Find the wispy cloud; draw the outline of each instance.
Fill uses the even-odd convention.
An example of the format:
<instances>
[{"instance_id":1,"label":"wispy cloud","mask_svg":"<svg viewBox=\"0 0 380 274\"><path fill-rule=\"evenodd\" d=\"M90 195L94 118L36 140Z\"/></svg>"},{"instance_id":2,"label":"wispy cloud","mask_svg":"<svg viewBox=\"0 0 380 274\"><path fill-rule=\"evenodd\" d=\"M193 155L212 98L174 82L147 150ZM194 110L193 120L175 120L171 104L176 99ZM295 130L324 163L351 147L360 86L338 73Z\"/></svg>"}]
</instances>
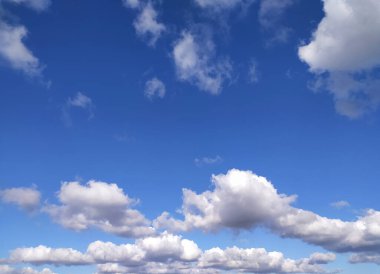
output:
<instances>
[{"instance_id":1,"label":"wispy cloud","mask_svg":"<svg viewBox=\"0 0 380 274\"><path fill-rule=\"evenodd\" d=\"M223 162L223 158L218 155L214 157L209 157L195 158L194 161L195 165L199 167L206 165L209 165L218 164L222 162Z\"/></svg>"},{"instance_id":2,"label":"wispy cloud","mask_svg":"<svg viewBox=\"0 0 380 274\"><path fill-rule=\"evenodd\" d=\"M77 92L74 97L69 97L66 102L64 106L62 108L62 119L64 123L68 127L72 125L71 109L74 108L78 108L83 110L87 112L88 116L88 119L92 119L94 116L94 112L95 106L91 98L80 92Z\"/></svg>"},{"instance_id":3,"label":"wispy cloud","mask_svg":"<svg viewBox=\"0 0 380 274\"><path fill-rule=\"evenodd\" d=\"M162 98L164 97L166 93L166 89L165 85L162 81L155 77L151 78L153 79L148 80L145 84L144 94L148 99L152 100L155 98Z\"/></svg>"}]
</instances>

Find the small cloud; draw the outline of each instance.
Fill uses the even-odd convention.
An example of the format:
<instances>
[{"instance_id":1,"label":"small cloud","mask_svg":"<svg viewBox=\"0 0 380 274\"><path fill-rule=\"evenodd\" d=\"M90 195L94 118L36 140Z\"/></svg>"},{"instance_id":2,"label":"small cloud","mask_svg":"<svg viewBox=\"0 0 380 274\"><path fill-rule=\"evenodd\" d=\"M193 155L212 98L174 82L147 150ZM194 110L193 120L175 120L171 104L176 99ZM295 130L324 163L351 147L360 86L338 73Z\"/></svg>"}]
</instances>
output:
<instances>
[{"instance_id":1,"label":"small cloud","mask_svg":"<svg viewBox=\"0 0 380 274\"><path fill-rule=\"evenodd\" d=\"M223 158L218 155L215 157L209 157L195 158L194 161L195 165L199 167L206 165L210 165L219 164L222 162L223 162Z\"/></svg>"},{"instance_id":2,"label":"small cloud","mask_svg":"<svg viewBox=\"0 0 380 274\"><path fill-rule=\"evenodd\" d=\"M30 212L34 212L39 207L41 194L40 193L35 187L28 188L22 187L18 188L12 188L0 190L0 202L9 204L13 204L26 211Z\"/></svg>"},{"instance_id":3,"label":"small cloud","mask_svg":"<svg viewBox=\"0 0 380 274\"><path fill-rule=\"evenodd\" d=\"M71 126L72 124L71 113L70 113L72 108L79 108L85 110L88 114L88 118L89 120L93 118L94 116L94 110L95 106L91 98L87 96L80 92L79 92L73 97L69 97L66 102L62 109L62 119L66 126Z\"/></svg>"},{"instance_id":4,"label":"small cloud","mask_svg":"<svg viewBox=\"0 0 380 274\"><path fill-rule=\"evenodd\" d=\"M260 80L259 79L260 74L257 68L257 63L255 61L251 61L251 63L249 67L248 75L249 79L248 77L250 83L256 83Z\"/></svg>"},{"instance_id":5,"label":"small cloud","mask_svg":"<svg viewBox=\"0 0 380 274\"><path fill-rule=\"evenodd\" d=\"M340 209L347 207L351 206L350 205L347 201L341 200L342 201L337 201L330 204L331 206L335 208Z\"/></svg>"},{"instance_id":6,"label":"small cloud","mask_svg":"<svg viewBox=\"0 0 380 274\"><path fill-rule=\"evenodd\" d=\"M166 92L166 88L163 82L157 78L155 77L146 82L145 87L144 94L147 98L151 100L156 97L158 98L162 98L165 96Z\"/></svg>"}]
</instances>

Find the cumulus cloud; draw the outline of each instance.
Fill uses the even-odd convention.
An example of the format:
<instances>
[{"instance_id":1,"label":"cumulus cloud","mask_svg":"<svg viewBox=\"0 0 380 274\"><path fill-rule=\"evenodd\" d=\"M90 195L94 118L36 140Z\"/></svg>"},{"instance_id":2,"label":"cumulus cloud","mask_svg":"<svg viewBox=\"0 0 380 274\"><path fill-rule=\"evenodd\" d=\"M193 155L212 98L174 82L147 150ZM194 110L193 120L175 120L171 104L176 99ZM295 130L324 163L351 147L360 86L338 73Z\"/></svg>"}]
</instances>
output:
<instances>
[{"instance_id":1,"label":"cumulus cloud","mask_svg":"<svg viewBox=\"0 0 380 274\"><path fill-rule=\"evenodd\" d=\"M230 63L227 59L215 59L215 47L211 39L207 37L200 38L197 35L190 32L183 32L181 38L175 42L173 50L173 56L176 68L178 79L189 82L195 85L200 89L214 95L216 95L220 93L223 87L224 82L231 77L231 73L232 67Z\"/></svg>"},{"instance_id":2,"label":"cumulus cloud","mask_svg":"<svg viewBox=\"0 0 380 274\"><path fill-rule=\"evenodd\" d=\"M195 229L200 229L207 232L220 230L226 228L237 230L245 229L249 230L259 226L267 228L283 237L297 238L309 243L321 246L329 250L340 252L361 252L379 250L380 246L380 211L369 210L362 216L358 217L356 221L343 221L339 219L330 219L306 210L294 207L290 204L295 201L296 197L278 193L272 184L265 178L248 171L233 169L226 174L212 175L212 181L215 189L198 194L188 189L183 189L183 202L181 212L185 219L179 220L172 217L166 211L154 221L155 227L181 231L187 231Z\"/></svg>"},{"instance_id":3,"label":"cumulus cloud","mask_svg":"<svg viewBox=\"0 0 380 274\"><path fill-rule=\"evenodd\" d=\"M166 92L166 88L163 82L157 78L155 77L146 82L145 85L144 94L147 98L151 100L156 97L158 98L162 98L164 97Z\"/></svg>"},{"instance_id":4,"label":"cumulus cloud","mask_svg":"<svg viewBox=\"0 0 380 274\"><path fill-rule=\"evenodd\" d=\"M32 248L19 248L11 252L9 261L13 263L28 263L36 265L44 264L63 265L98 264L98 273L219 273L226 270L234 270L244 272L267 273L327 273L320 265L333 261L335 258L333 254L314 253L308 258L296 260L285 258L281 252L269 252L262 248L255 248L243 249L236 247L223 249L214 248L204 251L200 250L196 243L178 236L165 232L159 235L136 240L134 244L123 244L119 245L109 242L96 241L90 244L85 253L70 249L54 249L43 246Z\"/></svg>"},{"instance_id":5,"label":"cumulus cloud","mask_svg":"<svg viewBox=\"0 0 380 274\"><path fill-rule=\"evenodd\" d=\"M110 233L126 237L141 237L153 234L154 230L150 225L150 221L145 218L140 212L132 208L137 201L130 198L115 184L110 184L103 182L93 181L89 181L85 186L77 182L67 182L63 183L58 194L60 205L49 204L43 207L43 211L50 215L54 221L65 227L79 231L94 227Z\"/></svg>"},{"instance_id":6,"label":"cumulus cloud","mask_svg":"<svg viewBox=\"0 0 380 274\"><path fill-rule=\"evenodd\" d=\"M39 191L34 188L27 188L21 187L19 188L12 188L0 190L0 201L4 203L14 204L21 208L22 209L31 212L35 211L39 206L40 202L40 199L41 195Z\"/></svg>"},{"instance_id":7,"label":"cumulus cloud","mask_svg":"<svg viewBox=\"0 0 380 274\"><path fill-rule=\"evenodd\" d=\"M311 72L324 80L324 88L328 89L333 96L337 112L351 118L357 118L376 109L380 101L380 84L379 79L374 72L380 64L380 49L376 46L380 41L380 21L378 17L380 10L380 2L375 0L356 1L352 0L343 1L323 0L325 16L319 24L309 43L300 47L298 52L300 59L309 65Z\"/></svg>"},{"instance_id":8,"label":"cumulus cloud","mask_svg":"<svg viewBox=\"0 0 380 274\"><path fill-rule=\"evenodd\" d=\"M0 14L0 58L2 59L14 69L22 72L31 77L40 76L43 68L39 60L27 47L24 42L24 41L27 36L28 32L25 26L19 25L14 25L7 22L2 14ZM50 2L49 0L7 0L0 2L0 6L2 2L7 3L25 5L38 11L45 10L49 6Z\"/></svg>"},{"instance_id":9,"label":"cumulus cloud","mask_svg":"<svg viewBox=\"0 0 380 274\"><path fill-rule=\"evenodd\" d=\"M5 274L58 274L54 272L47 268L45 268L40 271L33 269L29 267L26 267L19 269L14 268L8 265L0 265L0 273Z\"/></svg>"},{"instance_id":10,"label":"cumulus cloud","mask_svg":"<svg viewBox=\"0 0 380 274\"><path fill-rule=\"evenodd\" d=\"M92 119L94 117L94 113L95 105L90 97L87 96L81 92L77 92L73 97L69 97L66 102L66 103L62 108L62 119L66 126L71 126L72 124L71 111L72 108L78 108L83 110L87 112L88 114L88 119Z\"/></svg>"},{"instance_id":11,"label":"cumulus cloud","mask_svg":"<svg viewBox=\"0 0 380 274\"><path fill-rule=\"evenodd\" d=\"M223 162L223 158L218 155L214 157L209 157L195 158L194 161L195 165L197 165L199 167L206 165L209 165L218 164L222 162Z\"/></svg>"},{"instance_id":12,"label":"cumulus cloud","mask_svg":"<svg viewBox=\"0 0 380 274\"><path fill-rule=\"evenodd\" d=\"M287 9L294 4L294 0L284 0L280 1L276 0L261 0L259 10L259 22L264 31L270 34L270 42L287 42L291 29L280 24L280 20Z\"/></svg>"}]
</instances>

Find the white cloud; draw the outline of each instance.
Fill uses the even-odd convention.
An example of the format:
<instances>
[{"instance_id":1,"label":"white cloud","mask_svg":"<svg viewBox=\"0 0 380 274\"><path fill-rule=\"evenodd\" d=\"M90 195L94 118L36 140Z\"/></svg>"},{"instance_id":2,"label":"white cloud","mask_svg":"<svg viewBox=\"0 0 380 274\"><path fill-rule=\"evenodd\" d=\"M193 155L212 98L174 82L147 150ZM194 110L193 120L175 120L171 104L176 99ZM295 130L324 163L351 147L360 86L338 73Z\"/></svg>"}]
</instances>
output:
<instances>
[{"instance_id":1,"label":"white cloud","mask_svg":"<svg viewBox=\"0 0 380 274\"><path fill-rule=\"evenodd\" d=\"M208 157L196 158L194 161L195 165L199 166L200 167L205 165L209 165L218 164L222 162L223 162L223 158L218 155L214 157Z\"/></svg>"},{"instance_id":2,"label":"white cloud","mask_svg":"<svg viewBox=\"0 0 380 274\"><path fill-rule=\"evenodd\" d=\"M245 272L266 273L326 273L319 265L333 261L336 257L332 254L313 254L308 258L297 260L285 258L281 252L268 252L262 248L256 248L243 249L235 247L223 249L214 248L204 251L200 250L195 242L166 232L160 235L139 239L133 244L125 244L117 245L113 243L97 241L90 244L85 254L72 249L64 248L53 249L43 246L32 248L21 248L11 251L9 261L13 263L28 263L36 265L45 264L61 265L98 264L98 273L218 273L225 270L233 270Z\"/></svg>"},{"instance_id":3,"label":"white cloud","mask_svg":"<svg viewBox=\"0 0 380 274\"><path fill-rule=\"evenodd\" d=\"M151 1L147 1L135 0L122 0L124 7L138 10L139 13L133 24L137 34L141 37L147 40L149 45L153 47L161 36L166 30L166 26L162 23L157 20L158 14Z\"/></svg>"},{"instance_id":4,"label":"white cloud","mask_svg":"<svg viewBox=\"0 0 380 274\"><path fill-rule=\"evenodd\" d=\"M376 109L380 101L380 96L379 92L380 84L379 79L372 74L373 70L377 68L380 64L380 50L377 46L380 41L380 21L378 15L380 11L380 2L375 0L368 0L360 1L350 0L344 1L324 0L324 5L325 17L323 18L309 43L299 48L299 58L310 66L310 71L321 77L325 80L325 87L333 94L337 112L341 114L352 118L356 118ZM321 73L327 73L327 76Z\"/></svg>"},{"instance_id":5,"label":"white cloud","mask_svg":"<svg viewBox=\"0 0 380 274\"><path fill-rule=\"evenodd\" d=\"M55 249L40 245L41 246L26 248L18 248L12 251L10 255L9 262L18 263L28 263L36 265L50 264L53 265L82 265L91 263L92 259L87 255L83 254L80 252L70 248L61 248Z\"/></svg>"},{"instance_id":6,"label":"white cloud","mask_svg":"<svg viewBox=\"0 0 380 274\"><path fill-rule=\"evenodd\" d=\"M331 206L336 208L339 209L346 207L349 207L350 205L347 201L341 200L339 201L337 201L330 204Z\"/></svg>"},{"instance_id":7,"label":"white cloud","mask_svg":"<svg viewBox=\"0 0 380 274\"><path fill-rule=\"evenodd\" d=\"M155 77L146 82L144 92L144 94L147 98L152 100L152 99L156 97L158 98L162 98L164 97L166 92L166 88L163 82L157 78Z\"/></svg>"},{"instance_id":8,"label":"white cloud","mask_svg":"<svg viewBox=\"0 0 380 274\"><path fill-rule=\"evenodd\" d=\"M139 7L140 7L141 3L141 0L122 0L123 5L128 8L132 8L135 9Z\"/></svg>"},{"instance_id":9,"label":"white cloud","mask_svg":"<svg viewBox=\"0 0 380 274\"><path fill-rule=\"evenodd\" d=\"M175 43L173 51L173 56L176 67L177 75L180 80L189 82L195 85L200 89L214 95L216 95L220 93L223 87L224 82L232 76L230 76L232 67L227 59L214 60L215 50L213 42L209 38L205 37L200 38L196 35L189 32L183 32L181 38Z\"/></svg>"},{"instance_id":10,"label":"white cloud","mask_svg":"<svg viewBox=\"0 0 380 274\"><path fill-rule=\"evenodd\" d=\"M40 76L43 68L40 62L26 46L23 41L27 36L28 33L26 28L21 25L12 25L5 21L0 13L0 57L10 65L14 69L21 71L30 77ZM38 11L42 11L48 8L50 4L50 0L3 0L3 2L8 2L14 4L22 4Z\"/></svg>"},{"instance_id":11,"label":"white cloud","mask_svg":"<svg viewBox=\"0 0 380 274\"><path fill-rule=\"evenodd\" d=\"M25 267L20 269L16 269L8 265L0 265L0 273L5 274L58 274L54 272L47 268L42 269L41 271L35 270L29 267Z\"/></svg>"},{"instance_id":12,"label":"white cloud","mask_svg":"<svg viewBox=\"0 0 380 274\"><path fill-rule=\"evenodd\" d=\"M150 225L150 221L145 218L140 212L132 208L136 201L130 198L115 184L110 184L103 182L93 181L89 181L85 186L77 182L67 182L63 183L58 194L58 198L61 204L57 205L48 204L42 210L49 214L53 219L56 222L67 228L73 229L78 231L94 227L113 234L128 237L141 237L153 234L154 230Z\"/></svg>"},{"instance_id":13,"label":"white cloud","mask_svg":"<svg viewBox=\"0 0 380 274\"><path fill-rule=\"evenodd\" d=\"M289 34L290 34L291 30L285 26L281 26L280 22L279 22L285 12L290 6L294 4L294 0L280 0L282 1L274 0L260 0L259 17L259 22L262 28L271 35L270 42L287 42Z\"/></svg>"},{"instance_id":14,"label":"white cloud","mask_svg":"<svg viewBox=\"0 0 380 274\"><path fill-rule=\"evenodd\" d=\"M19 188L12 188L0 190L0 201L4 203L7 203L14 204L25 210L30 212L34 211L39 207L40 201L40 192L34 188L27 188L21 187Z\"/></svg>"},{"instance_id":15,"label":"white cloud","mask_svg":"<svg viewBox=\"0 0 380 274\"><path fill-rule=\"evenodd\" d=\"M248 72L248 78L250 83L257 83L259 80L259 74L260 74L257 67L258 67L256 62L255 61L251 61Z\"/></svg>"},{"instance_id":16,"label":"white cloud","mask_svg":"<svg viewBox=\"0 0 380 274\"><path fill-rule=\"evenodd\" d=\"M94 113L95 105L92 100L91 98L80 92L77 92L74 97L69 97L66 102L66 103L62 108L62 119L66 126L70 126L72 125L71 110L73 108L78 108L82 109L88 113L88 119L92 119L94 117Z\"/></svg>"},{"instance_id":17,"label":"white cloud","mask_svg":"<svg viewBox=\"0 0 380 274\"><path fill-rule=\"evenodd\" d=\"M12 26L0 20L0 55L3 59L9 63L12 68L19 70L23 72L29 76L39 76L42 70L42 68L39 61L33 54L25 45L23 41L27 34L27 29L23 26Z\"/></svg>"},{"instance_id":18,"label":"white cloud","mask_svg":"<svg viewBox=\"0 0 380 274\"><path fill-rule=\"evenodd\" d=\"M236 230L243 229L252 229L258 226L263 226L284 237L297 238L309 243L321 246L329 250L340 252L360 252L376 250L380 249L380 211L368 210L365 215L352 222L326 218L309 211L292 207L291 203L295 201L296 197L279 194L272 184L265 178L256 175L249 171L242 171L234 169L225 174L215 175L211 178L215 189L198 194L188 189L183 189L183 204L181 210L185 220L179 220L172 218L166 211L153 222L157 228L165 228L170 230L187 231L194 229L200 229L204 231L217 231L224 228Z\"/></svg>"}]
</instances>

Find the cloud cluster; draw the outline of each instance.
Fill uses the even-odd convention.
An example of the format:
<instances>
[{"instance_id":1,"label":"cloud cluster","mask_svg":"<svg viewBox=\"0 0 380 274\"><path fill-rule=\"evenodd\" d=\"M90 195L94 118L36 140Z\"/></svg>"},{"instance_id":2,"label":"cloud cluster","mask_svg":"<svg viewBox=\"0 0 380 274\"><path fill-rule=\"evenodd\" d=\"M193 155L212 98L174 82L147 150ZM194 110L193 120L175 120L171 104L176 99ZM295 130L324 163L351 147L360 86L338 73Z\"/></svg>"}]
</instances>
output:
<instances>
[{"instance_id":1,"label":"cloud cluster","mask_svg":"<svg viewBox=\"0 0 380 274\"><path fill-rule=\"evenodd\" d=\"M63 183L58 194L60 205L48 204L42 210L51 216L54 221L67 228L73 229L78 231L94 227L110 233L126 237L141 237L153 234L154 230L150 225L150 221L145 218L140 212L132 208L136 204L135 200L131 199L115 184L110 184L103 182L93 181L89 181L85 186L77 182L67 182Z\"/></svg>"},{"instance_id":2,"label":"cloud cluster","mask_svg":"<svg viewBox=\"0 0 380 274\"><path fill-rule=\"evenodd\" d=\"M225 249L215 248L204 251L200 250L196 243L178 236L164 232L160 235L143 238L138 240L133 244L123 244L119 245L109 242L96 241L90 244L84 253L68 248L53 249L45 246L40 246L33 248L20 248L13 250L10 254L8 261L13 264L22 263L29 263L35 265L47 264L54 265L64 265L69 266L83 264L98 264L98 273L105 273L219 273L219 271L232 270L259 273L327 273L320 265L328 263L335 260L335 255L318 253L312 255L308 258L297 260L285 258L281 252L269 252L261 248L242 249L235 247Z\"/></svg>"},{"instance_id":3,"label":"cloud cluster","mask_svg":"<svg viewBox=\"0 0 380 274\"><path fill-rule=\"evenodd\" d=\"M182 33L182 34L180 39L175 42L172 55L173 56L177 74L180 80L189 82L195 85L200 89L214 95L216 95L220 93L224 83L227 80L231 77L231 73L232 67L230 63L227 59L220 58L215 61L215 46L211 39L205 35L199 35L186 31Z\"/></svg>"},{"instance_id":4,"label":"cloud cluster","mask_svg":"<svg viewBox=\"0 0 380 274\"><path fill-rule=\"evenodd\" d=\"M40 200L41 196L39 191L38 190L34 188L29 188L22 187L18 188L12 188L0 190L0 201L4 203L14 204L21 208L22 209L31 212L35 211L39 206L40 204Z\"/></svg>"},{"instance_id":5,"label":"cloud cluster","mask_svg":"<svg viewBox=\"0 0 380 274\"><path fill-rule=\"evenodd\" d=\"M306 210L294 207L290 204L295 201L296 197L279 194L272 184L264 177L258 176L250 171L242 171L234 169L225 174L215 175L211 178L215 189L198 194L188 189L183 189L183 204L181 209L184 219L180 220L171 217L169 213L165 212L154 221L156 227L180 231L187 231L195 229L200 229L207 232L220 230L226 228L236 230L245 229L249 230L259 226L264 226L283 237L297 238L309 243L321 246L329 250L340 252L362 252L380 250L380 211L369 210L355 221L343 221L339 219L330 219Z\"/></svg>"},{"instance_id":6,"label":"cloud cluster","mask_svg":"<svg viewBox=\"0 0 380 274\"><path fill-rule=\"evenodd\" d=\"M1 2L0 3L0 58L2 59L14 69L22 72L31 77L40 76L43 68L39 60L27 47L24 42L24 41L27 36L28 32L25 26L12 24L7 21L2 11L2 3L25 5L37 11L42 11L48 8L51 0L6 0Z\"/></svg>"},{"instance_id":7,"label":"cloud cluster","mask_svg":"<svg viewBox=\"0 0 380 274\"><path fill-rule=\"evenodd\" d=\"M300 47L298 52L300 59L309 65L310 71L316 74L322 80L323 87L329 90L333 95L337 112L348 117L356 118L376 109L380 101L380 81L374 72L380 66L380 50L378 46L380 39L380 21L378 15L380 11L380 2L375 0L368 0L360 1L350 0L344 1L324 0L324 6L325 16L319 24L309 43Z\"/></svg>"}]
</instances>

